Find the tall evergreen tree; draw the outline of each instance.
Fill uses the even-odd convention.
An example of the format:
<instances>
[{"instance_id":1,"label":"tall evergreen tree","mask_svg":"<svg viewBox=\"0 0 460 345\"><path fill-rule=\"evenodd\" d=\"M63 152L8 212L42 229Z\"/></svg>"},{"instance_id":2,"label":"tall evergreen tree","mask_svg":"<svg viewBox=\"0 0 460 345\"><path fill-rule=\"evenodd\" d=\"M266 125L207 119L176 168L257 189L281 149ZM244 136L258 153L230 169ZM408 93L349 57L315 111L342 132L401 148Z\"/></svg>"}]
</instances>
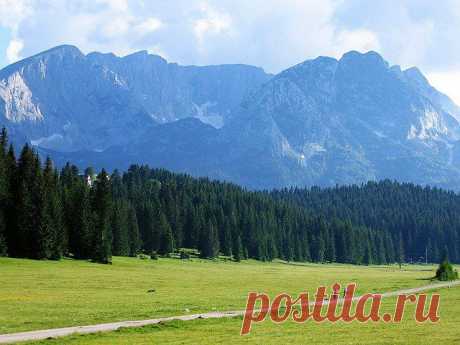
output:
<instances>
[{"instance_id":1,"label":"tall evergreen tree","mask_svg":"<svg viewBox=\"0 0 460 345\"><path fill-rule=\"evenodd\" d=\"M214 258L218 256L220 247L219 244L219 240L216 228L209 220L207 228L203 230L201 234L200 247L200 256L203 258Z\"/></svg>"},{"instance_id":2,"label":"tall evergreen tree","mask_svg":"<svg viewBox=\"0 0 460 345\"><path fill-rule=\"evenodd\" d=\"M43 218L44 201L43 186L43 178L39 158L27 144L23 148L19 161L14 194L15 198L14 203L16 216L17 226L14 227L12 237L16 245L12 249L12 256L26 257L30 258L41 259L50 257L51 239L52 238L46 223Z\"/></svg>"},{"instance_id":3,"label":"tall evergreen tree","mask_svg":"<svg viewBox=\"0 0 460 345\"><path fill-rule=\"evenodd\" d=\"M236 238L235 242L234 240L233 253L233 258L236 262L240 262L243 256L243 250L242 246L241 237L238 235Z\"/></svg>"},{"instance_id":4,"label":"tall evergreen tree","mask_svg":"<svg viewBox=\"0 0 460 345\"><path fill-rule=\"evenodd\" d=\"M399 244L398 249L398 261L399 267L401 270L401 267L404 261L404 245L402 232L400 230L398 244Z\"/></svg>"},{"instance_id":5,"label":"tall evergreen tree","mask_svg":"<svg viewBox=\"0 0 460 345\"><path fill-rule=\"evenodd\" d=\"M174 251L174 239L171 228L170 224L168 222L164 213L160 213L158 222L159 228L158 230L160 234L160 241L158 253L165 256L169 255L170 253Z\"/></svg>"},{"instance_id":6,"label":"tall evergreen tree","mask_svg":"<svg viewBox=\"0 0 460 345\"><path fill-rule=\"evenodd\" d=\"M112 256L111 249L112 238L110 228L111 202L111 191L109 178L105 170L103 168L96 180L95 184L93 197L94 227L92 249L92 261L100 263L111 263Z\"/></svg>"},{"instance_id":7,"label":"tall evergreen tree","mask_svg":"<svg viewBox=\"0 0 460 345\"><path fill-rule=\"evenodd\" d=\"M6 238L7 220L6 215L8 211L9 185L8 167L7 156L7 148L8 140L6 130L7 129L3 128L0 137L0 256L7 256L7 242Z\"/></svg>"},{"instance_id":8,"label":"tall evergreen tree","mask_svg":"<svg viewBox=\"0 0 460 345\"><path fill-rule=\"evenodd\" d=\"M366 235L366 240L364 246L364 251L363 264L367 265L371 265L373 263L372 250L372 249L369 237L367 236Z\"/></svg>"},{"instance_id":9,"label":"tall evergreen tree","mask_svg":"<svg viewBox=\"0 0 460 345\"><path fill-rule=\"evenodd\" d=\"M57 174L54 170L51 159L48 157L45 163L45 167L43 171L43 192L42 227L49 242L48 246L46 258L56 259L54 260L60 259L63 253L63 242L64 244L63 236L62 211L58 189L59 180Z\"/></svg>"},{"instance_id":10,"label":"tall evergreen tree","mask_svg":"<svg viewBox=\"0 0 460 345\"><path fill-rule=\"evenodd\" d=\"M120 256L128 256L130 252L130 247L128 229L128 208L125 201L120 200L116 200L114 204L112 209L111 226L113 237L112 249L113 255Z\"/></svg>"},{"instance_id":11,"label":"tall evergreen tree","mask_svg":"<svg viewBox=\"0 0 460 345\"><path fill-rule=\"evenodd\" d=\"M127 223L128 227L129 249L129 256L133 257L137 255L140 251L142 243L141 242L140 235L136 213L134 207L130 205L128 209L128 216Z\"/></svg>"}]
</instances>

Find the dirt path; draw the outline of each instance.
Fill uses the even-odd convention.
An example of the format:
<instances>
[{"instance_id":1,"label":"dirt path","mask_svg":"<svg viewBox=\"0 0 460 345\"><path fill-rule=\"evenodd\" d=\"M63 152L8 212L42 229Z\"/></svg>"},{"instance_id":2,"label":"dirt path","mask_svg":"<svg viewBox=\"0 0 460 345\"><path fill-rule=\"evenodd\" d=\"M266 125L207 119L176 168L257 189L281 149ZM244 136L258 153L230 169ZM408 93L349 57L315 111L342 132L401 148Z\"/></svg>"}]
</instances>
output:
<instances>
[{"instance_id":1,"label":"dirt path","mask_svg":"<svg viewBox=\"0 0 460 345\"><path fill-rule=\"evenodd\" d=\"M67 336L73 334L83 334L113 331L125 327L138 327L176 320L187 321L197 319L220 318L242 316L245 311L230 311L226 312L213 312L198 314L178 316L136 321L125 321L86 326L78 326L62 328L24 332L0 335L0 344L14 343L24 341L30 341ZM415 288L406 289L388 292L381 295L384 297L393 297L402 294L412 294L440 288L447 288L460 285L460 281L440 283L427 285ZM355 300L359 299L359 295L353 299ZM309 304L315 304L313 302Z\"/></svg>"}]
</instances>

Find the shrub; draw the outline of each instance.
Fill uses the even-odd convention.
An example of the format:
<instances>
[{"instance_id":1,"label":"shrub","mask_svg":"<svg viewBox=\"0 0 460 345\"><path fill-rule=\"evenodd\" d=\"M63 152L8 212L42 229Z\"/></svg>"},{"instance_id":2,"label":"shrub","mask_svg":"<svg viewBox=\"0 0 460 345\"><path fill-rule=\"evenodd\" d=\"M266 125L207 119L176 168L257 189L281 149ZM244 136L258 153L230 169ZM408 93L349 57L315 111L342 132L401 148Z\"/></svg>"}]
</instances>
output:
<instances>
[{"instance_id":1,"label":"shrub","mask_svg":"<svg viewBox=\"0 0 460 345\"><path fill-rule=\"evenodd\" d=\"M447 260L444 260L440 265L436 272L436 279L440 280L441 281L450 281L458 279L458 273L453 267Z\"/></svg>"}]
</instances>

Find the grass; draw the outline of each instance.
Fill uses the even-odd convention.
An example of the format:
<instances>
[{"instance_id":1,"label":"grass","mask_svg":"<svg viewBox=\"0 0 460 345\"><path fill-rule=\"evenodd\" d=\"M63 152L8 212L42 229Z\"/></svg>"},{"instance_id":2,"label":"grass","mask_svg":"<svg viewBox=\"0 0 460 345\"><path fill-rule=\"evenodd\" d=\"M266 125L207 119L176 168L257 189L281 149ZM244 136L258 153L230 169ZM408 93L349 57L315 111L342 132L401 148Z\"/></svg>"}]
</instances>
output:
<instances>
[{"instance_id":1,"label":"grass","mask_svg":"<svg viewBox=\"0 0 460 345\"><path fill-rule=\"evenodd\" d=\"M361 324L354 322L350 324L338 323L334 324L326 323L319 324L308 322L304 324L298 324L288 321L279 325L267 321L263 323L255 325L251 334L243 337L239 335L242 319L238 318L187 321L183 322L177 321L140 328L124 329L114 332L89 335L67 337L62 339L45 341L31 344L38 345L120 345L131 344L142 345L163 344L167 345L190 344L210 345L227 344L265 344L269 345L290 344L341 345L428 345L439 344L448 345L460 344L460 331L458 327L460 320L460 288L440 290L442 296L440 312L441 320L435 324L418 324L408 316L412 315L413 308L408 309L406 316L401 324L395 324L373 323ZM394 304L394 299L390 299L384 303L383 310L392 311Z\"/></svg>"},{"instance_id":2,"label":"grass","mask_svg":"<svg viewBox=\"0 0 460 345\"><path fill-rule=\"evenodd\" d=\"M372 266L368 267L334 264L288 264L283 262L265 263L250 261L235 263L223 260L215 261L199 260L183 261L176 259L145 260L115 257L113 266L105 266L82 261L64 260L57 262L0 258L0 334L32 330L126 320L134 320L219 310L243 310L248 291L263 291L272 296L280 292L286 292L296 295L302 291L312 292L320 285L330 285L335 282L345 283L357 282L359 293L372 292L381 292L424 285L430 282L424 279L433 276L434 266L406 266L401 270L395 266ZM414 320L400 325L314 324L310 323L299 325L288 322L282 325L274 325L269 322L255 326L253 333L247 337L239 337L240 319L201 320L185 322L172 322L167 324L94 335L76 336L40 343L45 344L163 344L255 344L304 343L308 339L314 339L314 344L396 344L398 337L405 339L404 333L410 334L414 341L428 341L430 334L437 333L445 339L444 344L460 342L460 331L456 331L460 313L460 288L443 290L441 323L433 325L417 325Z\"/></svg>"}]
</instances>

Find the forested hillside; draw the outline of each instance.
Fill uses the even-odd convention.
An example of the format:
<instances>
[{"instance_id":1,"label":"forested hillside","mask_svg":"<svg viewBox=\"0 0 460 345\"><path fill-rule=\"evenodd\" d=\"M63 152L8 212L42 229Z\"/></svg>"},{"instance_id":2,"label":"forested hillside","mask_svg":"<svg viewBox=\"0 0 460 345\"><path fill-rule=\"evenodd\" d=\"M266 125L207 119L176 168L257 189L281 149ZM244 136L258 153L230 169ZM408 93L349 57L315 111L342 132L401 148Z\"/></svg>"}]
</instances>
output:
<instances>
[{"instance_id":1,"label":"forested hillside","mask_svg":"<svg viewBox=\"0 0 460 345\"><path fill-rule=\"evenodd\" d=\"M303 208L274 198L267 193L247 191L235 185L190 177L142 166L133 166L122 175L115 171L110 177L103 169L96 177L90 168L81 174L75 166L67 164L59 173L48 158L43 165L38 155L26 144L17 159L12 146L8 147L6 130L0 137L0 246L2 255L40 259L58 259L65 256L108 263L112 255L134 256L140 253L166 255L181 248L197 248L204 258L212 258L220 254L231 256L237 261L246 258L265 260L280 258L288 260L321 262L330 261L358 263L383 263L397 261L397 243L384 232L353 226L351 222L342 222L334 218L319 217Z\"/></svg>"},{"instance_id":2,"label":"forested hillside","mask_svg":"<svg viewBox=\"0 0 460 345\"><path fill-rule=\"evenodd\" d=\"M426 254L429 262L437 262L442 255L447 253L452 261L460 262L460 196L455 193L436 188L424 187L408 183L400 183L388 180L378 182L371 182L362 185L344 186L323 189L319 188L294 188L274 191L270 194L277 200L291 202L298 206L307 208L313 213L328 218L335 217L349 221L356 225L366 226L390 234L394 242L401 242L406 261L425 261Z\"/></svg>"}]
</instances>

